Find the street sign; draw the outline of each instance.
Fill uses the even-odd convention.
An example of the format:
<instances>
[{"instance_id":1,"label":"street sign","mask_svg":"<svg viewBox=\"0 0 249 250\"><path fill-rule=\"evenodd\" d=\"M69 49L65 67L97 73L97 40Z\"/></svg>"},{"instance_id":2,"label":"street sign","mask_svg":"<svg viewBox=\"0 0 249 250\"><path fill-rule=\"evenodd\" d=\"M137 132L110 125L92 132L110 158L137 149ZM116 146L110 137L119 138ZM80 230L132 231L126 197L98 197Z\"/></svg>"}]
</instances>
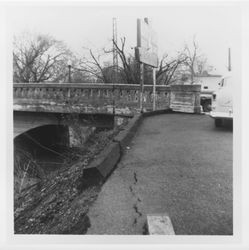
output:
<instances>
[{"instance_id":1,"label":"street sign","mask_svg":"<svg viewBox=\"0 0 249 250\"><path fill-rule=\"evenodd\" d=\"M158 49L157 44L157 37L156 33L149 24L148 19L143 19L145 20L138 19L137 22L137 41L136 54L136 58L139 62L144 63L153 67L157 67L158 65L158 58L157 53Z\"/></svg>"}]
</instances>

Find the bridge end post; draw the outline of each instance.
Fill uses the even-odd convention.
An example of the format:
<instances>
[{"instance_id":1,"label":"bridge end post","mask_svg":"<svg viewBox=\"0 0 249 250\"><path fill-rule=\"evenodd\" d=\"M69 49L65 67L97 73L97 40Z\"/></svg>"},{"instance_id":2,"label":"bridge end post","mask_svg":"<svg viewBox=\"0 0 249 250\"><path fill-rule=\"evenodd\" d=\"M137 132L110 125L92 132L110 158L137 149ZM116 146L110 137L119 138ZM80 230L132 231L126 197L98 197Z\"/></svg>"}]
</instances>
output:
<instances>
[{"instance_id":1,"label":"bridge end post","mask_svg":"<svg viewBox=\"0 0 249 250\"><path fill-rule=\"evenodd\" d=\"M200 96L201 89L201 85L171 85L170 88L170 108L174 111L188 113L201 113Z\"/></svg>"}]
</instances>

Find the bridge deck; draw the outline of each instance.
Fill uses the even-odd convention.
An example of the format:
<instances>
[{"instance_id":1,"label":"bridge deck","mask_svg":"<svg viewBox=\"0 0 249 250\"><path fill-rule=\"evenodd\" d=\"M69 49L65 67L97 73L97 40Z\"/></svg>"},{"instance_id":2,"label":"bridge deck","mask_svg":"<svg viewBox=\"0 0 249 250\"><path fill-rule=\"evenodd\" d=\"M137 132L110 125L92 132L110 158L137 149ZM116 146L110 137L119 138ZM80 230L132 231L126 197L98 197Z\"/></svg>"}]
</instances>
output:
<instances>
[{"instance_id":1,"label":"bridge deck","mask_svg":"<svg viewBox=\"0 0 249 250\"><path fill-rule=\"evenodd\" d=\"M91 226L87 234L143 234L147 214L167 213L171 220L176 234L230 235L233 231L232 170L232 132L228 128L216 129L211 118L204 115L169 114L150 117L145 119L128 151L123 157L117 168L104 185L96 201L88 214Z\"/></svg>"}]
</instances>

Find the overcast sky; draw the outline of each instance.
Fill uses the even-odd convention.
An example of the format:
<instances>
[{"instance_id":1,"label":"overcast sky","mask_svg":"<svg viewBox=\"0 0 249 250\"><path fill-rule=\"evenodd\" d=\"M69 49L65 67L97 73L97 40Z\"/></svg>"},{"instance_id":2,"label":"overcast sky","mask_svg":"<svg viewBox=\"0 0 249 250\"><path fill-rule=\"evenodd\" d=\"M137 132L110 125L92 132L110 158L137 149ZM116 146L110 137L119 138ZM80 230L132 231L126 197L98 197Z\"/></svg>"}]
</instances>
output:
<instances>
[{"instance_id":1,"label":"overcast sky","mask_svg":"<svg viewBox=\"0 0 249 250\"><path fill-rule=\"evenodd\" d=\"M62 40L75 52L82 53L82 47L101 48L109 44L112 37L112 18L117 17L118 37L125 36L129 46L136 46L136 19L146 17L150 19L154 30L157 32L158 40L159 56L166 52L172 55L178 50L182 49L186 41L189 45L195 34L202 53L207 56L209 64L213 65L217 69L213 73L222 74L226 73L228 47L231 47L232 54L240 45L240 13L238 7L232 6L185 6L181 5L175 6L152 6L146 7L145 5L137 6L93 6L59 6L16 6L9 9L7 24L16 36L23 31L28 31L49 34L58 40Z\"/></svg>"}]
</instances>

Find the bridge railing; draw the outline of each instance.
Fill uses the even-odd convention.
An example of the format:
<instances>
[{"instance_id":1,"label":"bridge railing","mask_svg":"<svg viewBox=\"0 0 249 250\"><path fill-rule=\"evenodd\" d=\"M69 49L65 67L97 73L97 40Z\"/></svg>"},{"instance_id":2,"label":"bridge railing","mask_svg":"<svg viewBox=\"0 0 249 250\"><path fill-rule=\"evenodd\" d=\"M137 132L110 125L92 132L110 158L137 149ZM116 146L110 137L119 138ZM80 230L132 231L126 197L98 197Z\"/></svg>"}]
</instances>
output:
<instances>
[{"instance_id":1,"label":"bridge railing","mask_svg":"<svg viewBox=\"0 0 249 250\"><path fill-rule=\"evenodd\" d=\"M113 112L113 107L115 107L116 112L134 112L139 111L140 95L140 85L136 84L96 84L88 83L90 84L82 83L15 83L13 88L14 102L14 109L19 110L31 110L38 111L65 112L70 112L74 111L79 112L94 113L109 113ZM158 85L156 87L156 109L165 109L169 108L170 96L170 86ZM143 103L143 107L148 110L152 110L153 102L153 85L144 85Z\"/></svg>"}]
</instances>

